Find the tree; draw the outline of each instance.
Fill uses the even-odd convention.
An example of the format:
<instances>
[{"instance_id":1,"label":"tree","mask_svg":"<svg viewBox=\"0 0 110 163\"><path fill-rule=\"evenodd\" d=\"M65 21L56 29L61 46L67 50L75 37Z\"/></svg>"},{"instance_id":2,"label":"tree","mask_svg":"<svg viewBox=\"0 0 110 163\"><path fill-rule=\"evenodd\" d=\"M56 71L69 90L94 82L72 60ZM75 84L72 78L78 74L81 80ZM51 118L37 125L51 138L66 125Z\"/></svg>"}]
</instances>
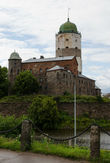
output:
<instances>
[{"instance_id":1,"label":"tree","mask_svg":"<svg viewBox=\"0 0 110 163\"><path fill-rule=\"evenodd\" d=\"M33 101L29 108L28 112L29 114L29 118L33 121L35 125L41 129L50 129L57 128L57 127L59 123L59 113L57 107L56 102L52 97L42 96L37 96Z\"/></svg>"},{"instance_id":2,"label":"tree","mask_svg":"<svg viewBox=\"0 0 110 163\"><path fill-rule=\"evenodd\" d=\"M8 71L6 67L1 67L0 65L0 98L4 96L8 95L8 88L9 84L8 77Z\"/></svg>"},{"instance_id":3,"label":"tree","mask_svg":"<svg viewBox=\"0 0 110 163\"><path fill-rule=\"evenodd\" d=\"M24 72L20 72L18 76L16 77L13 88L14 93L18 94L19 95L23 95L28 94L37 93L39 89L39 85L37 81L37 80L30 71L22 71Z\"/></svg>"}]
</instances>

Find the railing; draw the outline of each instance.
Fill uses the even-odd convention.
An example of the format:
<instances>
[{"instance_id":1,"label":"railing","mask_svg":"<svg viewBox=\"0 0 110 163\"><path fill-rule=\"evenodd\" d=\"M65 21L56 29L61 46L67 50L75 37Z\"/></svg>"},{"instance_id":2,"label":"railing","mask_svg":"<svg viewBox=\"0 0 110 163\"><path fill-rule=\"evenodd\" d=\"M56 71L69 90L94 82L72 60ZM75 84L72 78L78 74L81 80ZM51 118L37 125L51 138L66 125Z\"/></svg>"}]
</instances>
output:
<instances>
[{"instance_id":1,"label":"railing","mask_svg":"<svg viewBox=\"0 0 110 163\"><path fill-rule=\"evenodd\" d=\"M100 130L107 134L109 137L110 135L110 133L108 132L103 128L97 124L96 123L92 124L85 129L80 133L75 136L68 137L64 138L59 138L51 136L45 133L36 126L35 126L33 122L29 120L25 120L17 126L11 129L4 131L0 131L0 134L2 134L11 132L16 129L20 127L21 127L21 149L24 151L29 150L31 146L31 133L32 127L35 131L36 129L39 133L48 138L56 141L69 141L74 139L77 138L85 133L90 129L90 155L92 158L96 158L100 157Z\"/></svg>"}]
</instances>

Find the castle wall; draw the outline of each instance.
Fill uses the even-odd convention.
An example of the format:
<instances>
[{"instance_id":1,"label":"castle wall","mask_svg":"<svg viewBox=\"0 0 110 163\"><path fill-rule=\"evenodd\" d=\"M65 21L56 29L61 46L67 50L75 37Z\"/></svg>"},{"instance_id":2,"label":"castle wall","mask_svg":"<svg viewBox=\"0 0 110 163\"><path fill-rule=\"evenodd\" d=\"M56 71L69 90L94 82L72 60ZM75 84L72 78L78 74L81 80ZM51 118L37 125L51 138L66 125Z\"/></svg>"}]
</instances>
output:
<instances>
[{"instance_id":1,"label":"castle wall","mask_svg":"<svg viewBox=\"0 0 110 163\"><path fill-rule=\"evenodd\" d=\"M55 71L56 70L47 72L46 76L47 76L48 93L48 94L53 95L61 95L65 93L65 92L69 92L69 93L73 94L73 83L74 85L73 80L73 75L72 73L65 70L59 70Z\"/></svg>"},{"instance_id":2,"label":"castle wall","mask_svg":"<svg viewBox=\"0 0 110 163\"><path fill-rule=\"evenodd\" d=\"M106 102L106 103L95 102L97 103L91 102L93 103L86 103L88 102L84 103L84 102L82 103L77 103L77 116L82 116L86 114L87 115L89 116L87 117L94 118L101 118L108 119L109 121L110 117L110 103ZM15 115L17 117L24 115L22 114L27 114L27 111L31 103L27 102L18 102L12 103L13 102L9 103L0 103L0 114L3 115ZM68 112L72 117L73 115L74 110L73 107L73 103L59 103L58 105L58 109L61 110Z\"/></svg>"}]
</instances>

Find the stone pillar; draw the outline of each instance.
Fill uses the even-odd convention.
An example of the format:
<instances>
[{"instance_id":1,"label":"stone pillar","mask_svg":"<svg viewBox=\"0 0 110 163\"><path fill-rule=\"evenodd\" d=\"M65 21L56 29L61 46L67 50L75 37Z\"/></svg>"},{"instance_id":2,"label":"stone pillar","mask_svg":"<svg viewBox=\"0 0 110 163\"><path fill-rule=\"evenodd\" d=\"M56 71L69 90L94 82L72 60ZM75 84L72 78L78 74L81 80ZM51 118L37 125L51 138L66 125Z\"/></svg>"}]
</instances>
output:
<instances>
[{"instance_id":1,"label":"stone pillar","mask_svg":"<svg viewBox=\"0 0 110 163\"><path fill-rule=\"evenodd\" d=\"M31 146L31 133L32 125L30 121L26 120L25 119L22 123L21 137L21 150L24 151L29 150Z\"/></svg>"},{"instance_id":2,"label":"stone pillar","mask_svg":"<svg viewBox=\"0 0 110 163\"><path fill-rule=\"evenodd\" d=\"M90 139L90 154L91 158L96 159L94 158L99 158L100 156L100 128L99 127L94 125L95 126L91 126Z\"/></svg>"}]
</instances>

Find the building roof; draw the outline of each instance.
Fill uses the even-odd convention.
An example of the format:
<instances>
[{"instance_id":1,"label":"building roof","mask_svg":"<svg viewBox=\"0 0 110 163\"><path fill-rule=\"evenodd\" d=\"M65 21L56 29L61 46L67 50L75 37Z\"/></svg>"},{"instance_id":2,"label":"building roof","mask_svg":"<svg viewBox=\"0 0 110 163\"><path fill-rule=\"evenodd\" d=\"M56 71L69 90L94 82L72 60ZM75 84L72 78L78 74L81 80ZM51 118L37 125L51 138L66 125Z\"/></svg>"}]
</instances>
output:
<instances>
[{"instance_id":1,"label":"building roof","mask_svg":"<svg viewBox=\"0 0 110 163\"><path fill-rule=\"evenodd\" d=\"M14 51L13 54L12 52L9 59L16 59L21 60L21 59L18 53Z\"/></svg>"},{"instance_id":2,"label":"building roof","mask_svg":"<svg viewBox=\"0 0 110 163\"><path fill-rule=\"evenodd\" d=\"M77 28L75 24L69 21L69 17L67 21L68 22L66 22L60 26L59 31L59 33L78 33Z\"/></svg>"},{"instance_id":3,"label":"building roof","mask_svg":"<svg viewBox=\"0 0 110 163\"><path fill-rule=\"evenodd\" d=\"M52 61L60 61L67 60L71 60L75 57L73 56L64 56L66 57L61 57L47 58L42 58L38 59L34 58L31 58L27 60L23 61L23 63L27 63L40 62L45 62L49 61L47 62Z\"/></svg>"},{"instance_id":4,"label":"building roof","mask_svg":"<svg viewBox=\"0 0 110 163\"><path fill-rule=\"evenodd\" d=\"M87 79L92 80L94 79L91 79L85 76L86 75L78 74L78 78L79 77Z\"/></svg>"},{"instance_id":5,"label":"building roof","mask_svg":"<svg viewBox=\"0 0 110 163\"><path fill-rule=\"evenodd\" d=\"M48 71L60 70L64 70L64 67L62 67L57 65L53 67L52 68L47 70Z\"/></svg>"}]
</instances>

